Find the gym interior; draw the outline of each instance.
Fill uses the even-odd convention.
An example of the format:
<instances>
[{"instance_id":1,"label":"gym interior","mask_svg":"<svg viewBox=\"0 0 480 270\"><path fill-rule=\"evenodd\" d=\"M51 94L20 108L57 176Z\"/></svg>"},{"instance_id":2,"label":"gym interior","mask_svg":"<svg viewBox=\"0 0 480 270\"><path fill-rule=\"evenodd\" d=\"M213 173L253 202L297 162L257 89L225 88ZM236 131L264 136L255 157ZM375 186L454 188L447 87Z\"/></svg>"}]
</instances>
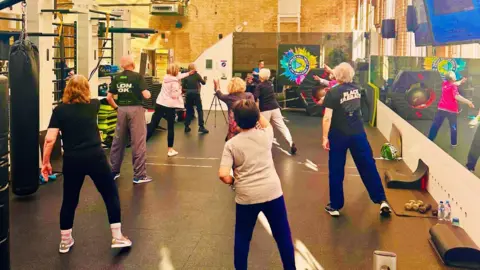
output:
<instances>
[{"instance_id":1,"label":"gym interior","mask_svg":"<svg viewBox=\"0 0 480 270\"><path fill-rule=\"evenodd\" d=\"M0 0L0 269L338 269L480 269L480 210L479 206L480 168L475 166L480 154L480 133L476 136L480 115L480 67L480 4L476 1L441 0L227 0ZM88 133L88 126L76 121L75 110L58 126L60 111L79 105L67 102L75 83L82 80L89 85L89 97L99 101L93 130L105 154L87 156L72 167L72 151L64 125L77 130L76 138ZM231 123L241 124L239 108L254 103L243 101L231 105L225 97L250 90L260 109L259 126L267 114L274 131L274 141L258 148L246 147L232 150L233 165L231 175L222 176L227 149L252 132L238 126L230 139ZM278 230L279 213L271 214L270 200L251 205L239 203L242 179L252 172L236 162L239 155L273 167L256 180L275 179L280 189L288 232ZM334 159L337 138L332 134L345 101L358 98L357 109L369 146L359 154L356 140L343 151L344 160ZM108 178L80 180L78 204L67 214L63 213L70 195L67 181L73 181L72 172L89 164L108 159ZM122 105L121 79L129 71L141 80L137 106ZM239 233L246 210L260 207L249 236ZM108 182L115 197L113 209L121 210L121 229L117 226L102 188ZM267 84L280 120L264 111ZM133 128L131 116L124 117L128 107L140 108L141 126ZM358 96L345 93L339 104L333 107L334 94L352 84ZM371 187L379 175L384 199L376 200ZM343 207L334 208L333 184L341 191ZM345 65L354 69L353 82L343 79ZM188 80L196 75L195 94L189 93ZM179 101L182 106L166 106L162 100ZM176 97L167 97L173 88L182 92ZM63 225L69 213L74 226ZM373 160L374 168L364 169L369 163L359 159ZM338 82L325 89L320 82ZM149 174L137 176L139 166ZM266 168L247 177L251 181ZM270 160L258 160L257 152Z\"/></svg>"}]
</instances>

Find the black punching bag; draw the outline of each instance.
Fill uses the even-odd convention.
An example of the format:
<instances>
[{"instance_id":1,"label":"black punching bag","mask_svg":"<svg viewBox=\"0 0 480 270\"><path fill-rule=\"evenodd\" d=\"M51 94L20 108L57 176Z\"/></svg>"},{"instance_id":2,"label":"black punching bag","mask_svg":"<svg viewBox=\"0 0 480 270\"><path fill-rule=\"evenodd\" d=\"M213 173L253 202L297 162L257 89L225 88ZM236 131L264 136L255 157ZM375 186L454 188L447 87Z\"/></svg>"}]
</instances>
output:
<instances>
[{"instance_id":1,"label":"black punching bag","mask_svg":"<svg viewBox=\"0 0 480 270\"><path fill-rule=\"evenodd\" d=\"M31 41L19 39L11 48L9 62L9 78L11 101L11 146L11 181L13 193L20 196L29 195L35 193L39 186L39 52L37 47Z\"/></svg>"},{"instance_id":2,"label":"black punching bag","mask_svg":"<svg viewBox=\"0 0 480 270\"><path fill-rule=\"evenodd\" d=\"M8 170L8 131L9 127L8 108L8 90L7 77L0 75L0 269L10 269L9 250L9 193Z\"/></svg>"}]
</instances>

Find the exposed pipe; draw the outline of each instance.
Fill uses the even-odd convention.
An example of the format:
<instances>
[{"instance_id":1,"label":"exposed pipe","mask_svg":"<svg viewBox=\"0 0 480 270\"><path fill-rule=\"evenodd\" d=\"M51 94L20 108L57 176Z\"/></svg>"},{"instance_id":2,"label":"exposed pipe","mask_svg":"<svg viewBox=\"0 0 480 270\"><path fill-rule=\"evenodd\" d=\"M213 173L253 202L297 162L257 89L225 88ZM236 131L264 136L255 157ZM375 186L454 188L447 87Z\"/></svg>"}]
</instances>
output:
<instances>
[{"instance_id":1,"label":"exposed pipe","mask_svg":"<svg viewBox=\"0 0 480 270\"><path fill-rule=\"evenodd\" d=\"M139 6L143 6L147 7L151 6L151 3L129 3L131 4L125 3L113 3L111 4L100 4L97 6L104 7L120 7Z\"/></svg>"},{"instance_id":2,"label":"exposed pipe","mask_svg":"<svg viewBox=\"0 0 480 270\"><path fill-rule=\"evenodd\" d=\"M0 0L0 10L3 10L4 9L12 6L23 1L24 0L4 0L2 1Z\"/></svg>"}]
</instances>

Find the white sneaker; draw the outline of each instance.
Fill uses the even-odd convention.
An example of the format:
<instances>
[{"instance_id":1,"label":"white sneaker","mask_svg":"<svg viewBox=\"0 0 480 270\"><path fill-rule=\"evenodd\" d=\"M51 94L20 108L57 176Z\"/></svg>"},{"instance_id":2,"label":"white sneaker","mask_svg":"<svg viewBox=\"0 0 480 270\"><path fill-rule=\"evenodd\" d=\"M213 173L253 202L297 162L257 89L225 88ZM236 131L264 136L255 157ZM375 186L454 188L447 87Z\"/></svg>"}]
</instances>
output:
<instances>
[{"instance_id":1,"label":"white sneaker","mask_svg":"<svg viewBox=\"0 0 480 270\"><path fill-rule=\"evenodd\" d=\"M63 254L67 253L71 250L70 249L74 244L74 240L72 237L69 242L64 242L62 241L59 246L59 252Z\"/></svg>"},{"instance_id":2,"label":"white sneaker","mask_svg":"<svg viewBox=\"0 0 480 270\"><path fill-rule=\"evenodd\" d=\"M391 213L391 208L387 202L385 201L383 201L380 206L380 215L385 216L389 216Z\"/></svg>"},{"instance_id":3,"label":"white sneaker","mask_svg":"<svg viewBox=\"0 0 480 270\"><path fill-rule=\"evenodd\" d=\"M123 236L122 239L118 239L114 238L112 239L112 243L111 248L120 248L131 247L132 245L132 241L127 238L128 237Z\"/></svg>"},{"instance_id":4,"label":"white sneaker","mask_svg":"<svg viewBox=\"0 0 480 270\"><path fill-rule=\"evenodd\" d=\"M178 155L178 152L174 150L169 150L167 155L169 156L167 157L172 157Z\"/></svg>"}]
</instances>

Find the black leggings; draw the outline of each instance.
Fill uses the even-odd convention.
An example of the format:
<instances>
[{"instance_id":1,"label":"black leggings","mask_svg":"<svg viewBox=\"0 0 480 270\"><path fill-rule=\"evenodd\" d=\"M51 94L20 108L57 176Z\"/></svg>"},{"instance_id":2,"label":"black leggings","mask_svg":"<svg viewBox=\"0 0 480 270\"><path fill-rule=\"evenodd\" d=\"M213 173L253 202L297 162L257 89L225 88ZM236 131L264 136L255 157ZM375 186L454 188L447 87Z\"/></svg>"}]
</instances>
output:
<instances>
[{"instance_id":1,"label":"black leggings","mask_svg":"<svg viewBox=\"0 0 480 270\"><path fill-rule=\"evenodd\" d=\"M168 130L168 147L173 147L174 141L174 133L175 115L176 111L175 108L171 108L156 104L155 111L152 117L152 119L147 129L147 140L152 136L161 119L164 118L167 120Z\"/></svg>"},{"instance_id":2,"label":"black leggings","mask_svg":"<svg viewBox=\"0 0 480 270\"><path fill-rule=\"evenodd\" d=\"M75 213L79 200L80 193L84 180L87 175L92 179L97 189L100 193L103 199L107 209L108 217L110 224L121 223L121 214L119 197L117 187L113 178L110 166L102 149L98 149L89 154L85 154L70 156L64 156L63 165L63 173L64 177L63 190L63 200L60 215L60 226L61 230L67 230L73 227Z\"/></svg>"}]
</instances>

